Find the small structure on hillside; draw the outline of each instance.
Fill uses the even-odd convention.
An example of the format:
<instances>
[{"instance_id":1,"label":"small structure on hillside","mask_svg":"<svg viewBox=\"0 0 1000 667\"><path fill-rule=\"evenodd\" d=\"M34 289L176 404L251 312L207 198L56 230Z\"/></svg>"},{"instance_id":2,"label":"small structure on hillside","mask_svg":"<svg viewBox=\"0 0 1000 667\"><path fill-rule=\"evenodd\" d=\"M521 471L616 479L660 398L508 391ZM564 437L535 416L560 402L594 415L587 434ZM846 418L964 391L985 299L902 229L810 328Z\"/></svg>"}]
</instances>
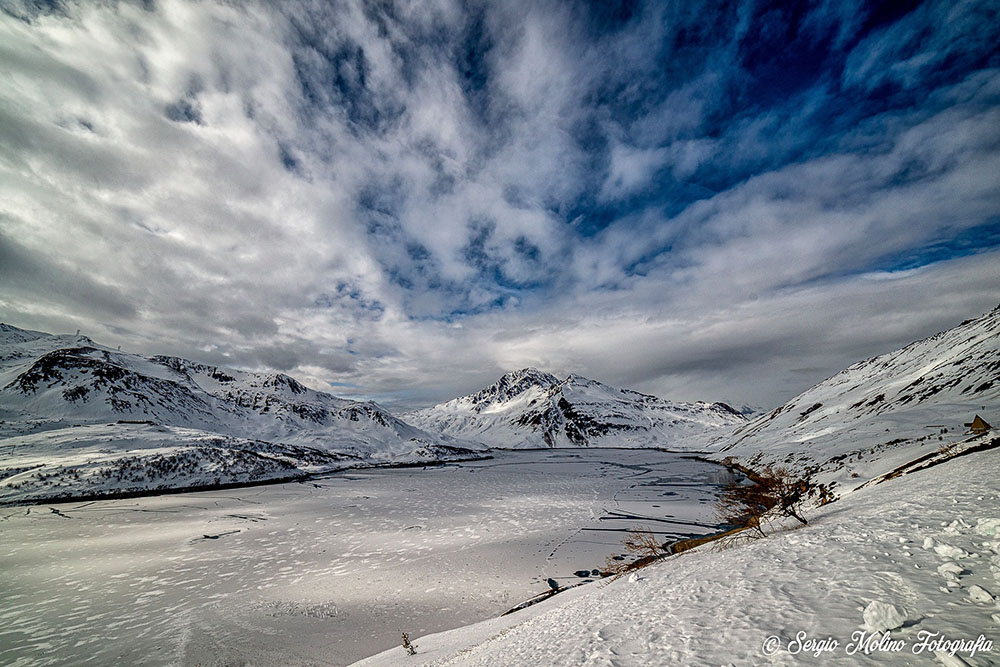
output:
<instances>
[{"instance_id":1,"label":"small structure on hillside","mask_svg":"<svg viewBox=\"0 0 1000 667\"><path fill-rule=\"evenodd\" d=\"M986 433L992 428L990 424L985 421L982 417L977 414L972 422L963 424L969 428L970 432L977 435L981 435Z\"/></svg>"}]
</instances>

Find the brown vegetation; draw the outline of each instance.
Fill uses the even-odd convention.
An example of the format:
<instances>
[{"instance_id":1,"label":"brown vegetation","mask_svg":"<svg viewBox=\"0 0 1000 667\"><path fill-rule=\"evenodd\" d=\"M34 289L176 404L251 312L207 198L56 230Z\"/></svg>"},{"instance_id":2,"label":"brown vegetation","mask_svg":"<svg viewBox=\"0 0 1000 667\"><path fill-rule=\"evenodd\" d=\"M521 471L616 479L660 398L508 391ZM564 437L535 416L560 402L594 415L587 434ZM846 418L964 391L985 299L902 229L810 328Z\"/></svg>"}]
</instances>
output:
<instances>
[{"instance_id":1,"label":"brown vegetation","mask_svg":"<svg viewBox=\"0 0 1000 667\"><path fill-rule=\"evenodd\" d=\"M750 483L736 478L724 487L717 502L717 515L720 523L734 527L723 540L724 545L729 546L742 541L765 537L771 522L785 518L793 518L804 525L808 523L802 513L802 507L809 498L816 497L822 499L823 490L807 480L796 478L788 468L769 466L750 475Z\"/></svg>"},{"instance_id":2,"label":"brown vegetation","mask_svg":"<svg viewBox=\"0 0 1000 667\"><path fill-rule=\"evenodd\" d=\"M635 570L642 568L670 554L667 548L652 531L647 528L639 528L628 531L623 541L626 552L632 556L633 560L626 560L620 556L610 556L606 559L605 568L602 574L616 578Z\"/></svg>"}]
</instances>

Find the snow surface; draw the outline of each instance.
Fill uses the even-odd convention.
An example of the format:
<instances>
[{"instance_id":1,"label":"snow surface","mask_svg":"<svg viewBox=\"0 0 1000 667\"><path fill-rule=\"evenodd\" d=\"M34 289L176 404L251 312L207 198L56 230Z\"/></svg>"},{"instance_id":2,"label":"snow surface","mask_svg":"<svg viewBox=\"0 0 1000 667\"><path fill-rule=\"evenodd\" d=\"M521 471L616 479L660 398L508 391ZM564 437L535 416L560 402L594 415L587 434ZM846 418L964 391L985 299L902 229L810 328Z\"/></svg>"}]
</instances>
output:
<instances>
[{"instance_id":1,"label":"snow surface","mask_svg":"<svg viewBox=\"0 0 1000 667\"><path fill-rule=\"evenodd\" d=\"M742 414L721 403L675 402L629 390L616 388L573 374L562 380L531 367L506 374L493 384L476 393L454 399L425 409L404 413L402 418L426 430L485 444L493 448L595 447L669 447L696 450L717 429L731 429L747 421Z\"/></svg>"},{"instance_id":2,"label":"snow surface","mask_svg":"<svg viewBox=\"0 0 1000 667\"><path fill-rule=\"evenodd\" d=\"M373 469L341 473L303 482L136 499L0 508L0 664L21 667L62 664L220 665L341 665L397 644L400 628L417 635L494 617L548 588L550 578L565 586L587 580L579 573L603 566L606 556L621 552L624 530L645 525L665 541L714 531L714 486L725 479L719 466L663 452L589 449L498 453L497 459L427 468Z\"/></svg>"},{"instance_id":3,"label":"snow surface","mask_svg":"<svg viewBox=\"0 0 1000 667\"><path fill-rule=\"evenodd\" d=\"M674 556L641 571L638 577L585 585L517 613L448 632L411 637L419 653L408 659L399 646L360 662L364 666L433 665L791 665L795 664L880 665L946 664L1000 665L1000 609L979 592L1000 590L1000 543L993 531L1000 513L1000 450L977 453L859 491L809 514L810 526L786 531L748 545L718 552L705 547ZM923 643L924 632L955 640L993 640L993 650L950 655L946 649L936 656L929 643L919 656L912 652ZM903 625L888 636L905 643L901 651L864 653L864 646L876 646L881 636L857 637L868 622L877 626L894 625ZM943 576L937 568L954 560L922 545L925 539L968 552L952 575ZM808 638L819 641L830 638L840 644L830 651L802 650ZM764 656L764 643L773 635L776 654Z\"/></svg>"}]
</instances>

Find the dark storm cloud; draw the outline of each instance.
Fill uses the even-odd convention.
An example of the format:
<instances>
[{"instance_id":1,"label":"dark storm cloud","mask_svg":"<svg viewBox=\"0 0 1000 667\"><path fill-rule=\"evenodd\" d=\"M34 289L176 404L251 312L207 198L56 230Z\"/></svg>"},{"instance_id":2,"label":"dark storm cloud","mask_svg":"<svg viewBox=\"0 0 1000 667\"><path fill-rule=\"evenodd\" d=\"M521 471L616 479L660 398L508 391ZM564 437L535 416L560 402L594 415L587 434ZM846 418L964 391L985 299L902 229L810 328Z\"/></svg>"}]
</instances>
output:
<instances>
[{"instance_id":1,"label":"dark storm cloud","mask_svg":"<svg viewBox=\"0 0 1000 667\"><path fill-rule=\"evenodd\" d=\"M95 316L111 321L127 321L137 315L134 306L125 294L115 286L104 284L70 267L61 266L45 257L43 253L18 245L15 240L0 235L0 281L3 285L4 297L29 308L42 300L63 311L71 312L80 304L86 304L87 310ZM0 230L4 226L0 220Z\"/></svg>"},{"instance_id":2,"label":"dark storm cloud","mask_svg":"<svg viewBox=\"0 0 1000 667\"><path fill-rule=\"evenodd\" d=\"M586 375L680 398L699 397L768 406L855 360L909 341L994 306L1000 238L1000 56L995 46L999 10L992 2L908 3L380 2L198 3L176 0L154 3L11 2L0 16L0 61L9 76L0 92L0 201L5 279L0 288L0 317L25 326L86 328L126 346L299 375L314 385L413 404L469 390L512 367L529 365Z\"/></svg>"}]
</instances>

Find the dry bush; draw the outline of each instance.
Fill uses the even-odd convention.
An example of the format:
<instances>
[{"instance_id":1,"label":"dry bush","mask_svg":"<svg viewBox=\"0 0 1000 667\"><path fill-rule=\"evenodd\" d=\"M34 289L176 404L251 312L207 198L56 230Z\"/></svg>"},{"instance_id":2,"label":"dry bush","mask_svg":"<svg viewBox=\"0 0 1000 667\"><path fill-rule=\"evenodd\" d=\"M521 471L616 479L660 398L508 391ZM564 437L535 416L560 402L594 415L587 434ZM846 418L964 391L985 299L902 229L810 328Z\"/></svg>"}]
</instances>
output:
<instances>
[{"instance_id":1,"label":"dry bush","mask_svg":"<svg viewBox=\"0 0 1000 667\"><path fill-rule=\"evenodd\" d=\"M713 543L713 551L720 551L736 547L753 541L760 538L763 534L758 532L744 529L734 529L719 536Z\"/></svg>"},{"instance_id":2,"label":"dry bush","mask_svg":"<svg viewBox=\"0 0 1000 667\"><path fill-rule=\"evenodd\" d=\"M620 557L610 556L606 558L604 573L616 578L633 571L647 566L653 562L669 555L669 551L652 530L643 527L629 530L623 540L626 552L632 556L633 560L625 560Z\"/></svg>"},{"instance_id":3,"label":"dry bush","mask_svg":"<svg viewBox=\"0 0 1000 667\"><path fill-rule=\"evenodd\" d=\"M402 642L402 646L406 651L409 656L416 655L417 651L416 650L417 646L410 641L408 636L406 632L401 632Z\"/></svg>"},{"instance_id":4,"label":"dry bush","mask_svg":"<svg viewBox=\"0 0 1000 667\"><path fill-rule=\"evenodd\" d=\"M660 556L667 553L663 543L656 536L649 528L641 528L632 531L627 534L623 541L627 551L639 557L645 557Z\"/></svg>"},{"instance_id":5,"label":"dry bush","mask_svg":"<svg viewBox=\"0 0 1000 667\"><path fill-rule=\"evenodd\" d=\"M801 507L809 497L824 495L820 488L806 480L798 479L786 468L769 466L752 476L750 485L736 478L724 487L717 500L717 517L721 523L743 529L728 534L720 540L721 546L733 546L742 542L767 536L770 522L783 518L794 518L805 526L808 522L802 515Z\"/></svg>"}]
</instances>

